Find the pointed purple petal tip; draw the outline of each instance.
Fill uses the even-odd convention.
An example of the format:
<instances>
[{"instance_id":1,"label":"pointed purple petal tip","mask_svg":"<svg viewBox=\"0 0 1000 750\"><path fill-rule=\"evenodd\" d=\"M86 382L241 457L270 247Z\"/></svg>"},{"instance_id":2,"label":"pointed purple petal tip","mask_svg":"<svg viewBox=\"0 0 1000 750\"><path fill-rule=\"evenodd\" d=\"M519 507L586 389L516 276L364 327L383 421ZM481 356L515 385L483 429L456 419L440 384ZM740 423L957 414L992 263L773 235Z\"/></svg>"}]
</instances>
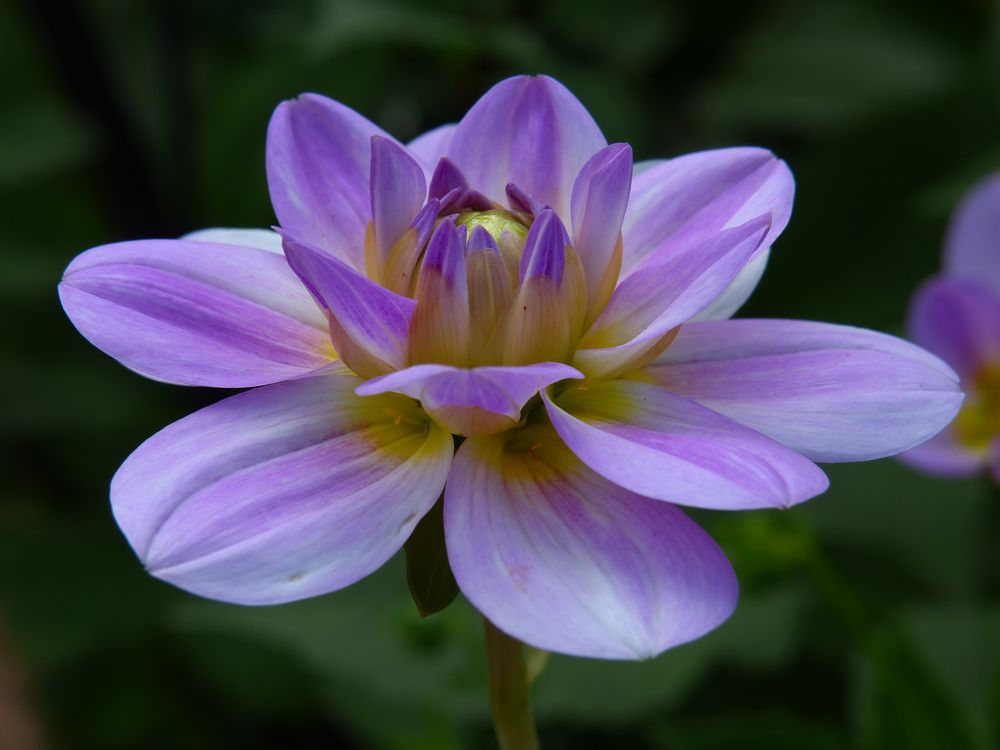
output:
<instances>
[{"instance_id":1,"label":"pointed purple petal tip","mask_svg":"<svg viewBox=\"0 0 1000 750\"><path fill-rule=\"evenodd\" d=\"M464 264L466 237L466 228L462 226L457 226L449 220L444 220L437 228L432 235L425 252L422 269L433 269L439 271L447 278L455 278L458 263Z\"/></svg>"},{"instance_id":2,"label":"pointed purple petal tip","mask_svg":"<svg viewBox=\"0 0 1000 750\"><path fill-rule=\"evenodd\" d=\"M463 191L469 188L468 183L461 171L449 158L441 158L438 162L431 179L428 194L432 197L443 198L452 190L459 189Z\"/></svg>"},{"instance_id":3,"label":"pointed purple petal tip","mask_svg":"<svg viewBox=\"0 0 1000 750\"><path fill-rule=\"evenodd\" d=\"M426 185L423 169L404 148L389 138L375 135L371 139L370 188L371 213L374 224L374 236L379 259L384 263L392 246L403 234L420 212L426 198Z\"/></svg>"},{"instance_id":4,"label":"pointed purple petal tip","mask_svg":"<svg viewBox=\"0 0 1000 750\"><path fill-rule=\"evenodd\" d=\"M473 228L467 242L466 249L467 255L480 251L486 251L500 253L499 247L496 241L483 226L478 225Z\"/></svg>"},{"instance_id":5,"label":"pointed purple petal tip","mask_svg":"<svg viewBox=\"0 0 1000 750\"><path fill-rule=\"evenodd\" d=\"M536 216L545 208L529 194L513 183L508 183L506 187L506 194L511 208Z\"/></svg>"},{"instance_id":6,"label":"pointed purple petal tip","mask_svg":"<svg viewBox=\"0 0 1000 750\"><path fill-rule=\"evenodd\" d=\"M568 233L555 212L550 209L545 209L539 215L528 232L521 258L520 275L522 281L530 278L547 277L560 284L565 262L565 249L570 243Z\"/></svg>"}]
</instances>

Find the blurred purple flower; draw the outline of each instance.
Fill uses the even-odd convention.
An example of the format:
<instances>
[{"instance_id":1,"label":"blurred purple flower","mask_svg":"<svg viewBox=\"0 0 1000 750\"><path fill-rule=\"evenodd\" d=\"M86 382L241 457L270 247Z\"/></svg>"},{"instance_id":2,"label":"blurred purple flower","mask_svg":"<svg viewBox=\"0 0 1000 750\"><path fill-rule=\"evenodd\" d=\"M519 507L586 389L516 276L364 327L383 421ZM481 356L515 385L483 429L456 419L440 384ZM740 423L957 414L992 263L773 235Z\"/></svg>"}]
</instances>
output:
<instances>
[{"instance_id":1,"label":"blurred purple flower","mask_svg":"<svg viewBox=\"0 0 1000 750\"><path fill-rule=\"evenodd\" d=\"M958 374L967 398L955 421L933 439L901 456L910 465L929 473L947 476L967 476L989 468L996 482L1000 482L1000 174L994 174L973 188L956 210L947 233L944 251L944 272L924 284L913 297L909 314L909 334L914 341L944 359Z\"/></svg>"},{"instance_id":2,"label":"blurred purple flower","mask_svg":"<svg viewBox=\"0 0 1000 750\"><path fill-rule=\"evenodd\" d=\"M175 384L256 389L223 400L168 427L139 446L117 473L110 488L115 517L150 573L196 594L242 604L273 604L332 592L369 574L394 555L443 492L447 551L459 588L482 613L509 634L544 649L593 657L643 658L700 636L726 620L738 598L735 576L721 549L674 504L726 510L792 506L825 491L828 480L815 463L866 460L902 452L932 437L952 419L962 401L954 373L936 357L902 340L867 330L789 320L729 320L761 277L770 246L789 220L795 184L786 165L764 149L735 147L635 166L628 145L607 143L592 118L567 89L548 77L517 77L494 86L459 123L432 130L404 147L346 106L311 93L280 105L269 124L266 171L280 230L207 230L181 239L126 242L88 250L71 263L60 287L64 309L88 340L139 374Z\"/></svg>"}]
</instances>

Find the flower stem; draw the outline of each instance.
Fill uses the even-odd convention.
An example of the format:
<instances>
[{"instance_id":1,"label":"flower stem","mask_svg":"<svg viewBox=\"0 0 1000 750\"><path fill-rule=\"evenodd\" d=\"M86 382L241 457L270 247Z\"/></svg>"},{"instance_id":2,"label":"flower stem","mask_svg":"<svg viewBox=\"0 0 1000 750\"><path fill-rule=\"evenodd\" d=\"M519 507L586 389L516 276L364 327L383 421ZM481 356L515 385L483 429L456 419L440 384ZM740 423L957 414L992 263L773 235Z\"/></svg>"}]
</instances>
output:
<instances>
[{"instance_id":1,"label":"flower stem","mask_svg":"<svg viewBox=\"0 0 1000 750\"><path fill-rule=\"evenodd\" d=\"M501 750L538 750L538 743L533 720L529 694L530 682L524 644L502 632L488 620L484 618L485 632L485 643L493 720L495 731Z\"/></svg>"},{"instance_id":2,"label":"flower stem","mask_svg":"<svg viewBox=\"0 0 1000 750\"><path fill-rule=\"evenodd\" d=\"M980 525L980 544L979 565L983 573L983 594L990 598L1000 595L1000 551L995 544L995 540L1000 529L1000 482L995 482L990 474L984 474L982 481L986 496L986 502Z\"/></svg>"}]
</instances>

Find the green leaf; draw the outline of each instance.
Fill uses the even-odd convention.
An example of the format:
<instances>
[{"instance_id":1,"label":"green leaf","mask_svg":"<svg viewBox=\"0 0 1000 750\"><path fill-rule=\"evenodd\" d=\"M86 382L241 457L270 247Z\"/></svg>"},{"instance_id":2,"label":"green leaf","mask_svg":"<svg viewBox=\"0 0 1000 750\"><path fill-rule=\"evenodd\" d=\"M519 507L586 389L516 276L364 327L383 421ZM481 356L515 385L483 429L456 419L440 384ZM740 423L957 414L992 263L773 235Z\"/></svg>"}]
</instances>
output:
<instances>
[{"instance_id":1,"label":"green leaf","mask_svg":"<svg viewBox=\"0 0 1000 750\"><path fill-rule=\"evenodd\" d=\"M439 499L435 506L417 525L405 546L406 556L407 581L411 595L419 613L423 618L447 608L458 594L458 588L449 564L445 544L443 522L443 500Z\"/></svg>"},{"instance_id":2,"label":"green leaf","mask_svg":"<svg viewBox=\"0 0 1000 750\"><path fill-rule=\"evenodd\" d=\"M1000 696L991 697L991 684L997 680L996 688L1000 689L1000 607L983 603L937 601L932 604L908 609L899 616L926 662L962 707L969 719L978 747L1000 748L1000 743L990 741L991 724L1000 721L1000 715L990 701Z\"/></svg>"},{"instance_id":3,"label":"green leaf","mask_svg":"<svg viewBox=\"0 0 1000 750\"><path fill-rule=\"evenodd\" d=\"M869 678L863 690L864 710L864 748L878 750L903 747L909 750L971 750L976 747L966 715L956 695L950 691L942 678L931 666L917 647L909 632L901 627L894 627L883 633L873 643Z\"/></svg>"}]
</instances>

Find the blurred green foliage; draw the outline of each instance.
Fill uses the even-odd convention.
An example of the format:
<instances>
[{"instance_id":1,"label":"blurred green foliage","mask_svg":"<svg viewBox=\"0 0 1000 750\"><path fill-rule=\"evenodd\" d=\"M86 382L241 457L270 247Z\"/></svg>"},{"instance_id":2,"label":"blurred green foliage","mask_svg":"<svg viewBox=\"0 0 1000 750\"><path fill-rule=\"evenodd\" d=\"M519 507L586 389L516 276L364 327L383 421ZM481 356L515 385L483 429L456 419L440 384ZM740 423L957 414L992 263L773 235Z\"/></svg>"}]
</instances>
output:
<instances>
[{"instance_id":1,"label":"blurred green foliage","mask_svg":"<svg viewBox=\"0 0 1000 750\"><path fill-rule=\"evenodd\" d=\"M272 223L262 163L269 111L282 99L312 89L346 102L404 140L458 116L497 79L518 72L549 72L574 90L613 139L630 141L639 160L743 142L768 146L788 160L799 181L796 212L745 315L828 319L898 332L913 286L936 270L941 237L952 205L973 181L1000 166L1000 12L987 0L751 0L741 3L401 0L150 2L76 0L55 4L0 3L0 303L3 321L0 524L0 618L11 648L0 656L0 683L18 664L36 717L53 748L365 748L415 750L492 747L479 618L464 601L421 621L407 595L403 556L369 579L335 595L278 608L244 609L195 599L146 576L110 519L107 481L125 455L152 431L221 395L145 382L90 347L61 315L54 288L68 260L88 246L134 237L173 236L202 226L265 226ZM893 750L1000 747L1000 496L984 482L935 481L885 461L832 468L829 494L789 513L696 514L726 547L742 579L742 602L732 621L702 640L645 663L610 663L554 657L534 689L545 748Z\"/></svg>"}]
</instances>

